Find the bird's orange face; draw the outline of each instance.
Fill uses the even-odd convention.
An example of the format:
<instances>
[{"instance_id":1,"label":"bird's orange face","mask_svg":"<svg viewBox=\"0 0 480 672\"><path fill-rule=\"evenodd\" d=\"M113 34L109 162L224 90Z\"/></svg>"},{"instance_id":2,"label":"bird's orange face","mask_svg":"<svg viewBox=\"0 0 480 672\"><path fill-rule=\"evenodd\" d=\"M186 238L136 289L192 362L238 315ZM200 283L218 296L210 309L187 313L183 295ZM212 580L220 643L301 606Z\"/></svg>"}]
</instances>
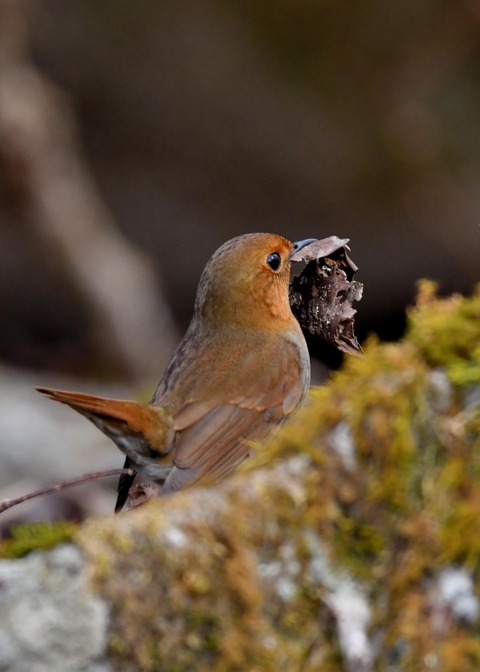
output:
<instances>
[{"instance_id":1,"label":"bird's orange face","mask_svg":"<svg viewBox=\"0 0 480 672\"><path fill-rule=\"evenodd\" d=\"M289 258L293 250L293 244L281 236L274 234L246 234L229 241L217 250L208 263L202 275L197 293L196 310L201 317L217 322L219 320L233 322L237 325L269 326L274 318L289 320L293 318L289 305L288 290L290 275L290 263Z\"/></svg>"}]
</instances>

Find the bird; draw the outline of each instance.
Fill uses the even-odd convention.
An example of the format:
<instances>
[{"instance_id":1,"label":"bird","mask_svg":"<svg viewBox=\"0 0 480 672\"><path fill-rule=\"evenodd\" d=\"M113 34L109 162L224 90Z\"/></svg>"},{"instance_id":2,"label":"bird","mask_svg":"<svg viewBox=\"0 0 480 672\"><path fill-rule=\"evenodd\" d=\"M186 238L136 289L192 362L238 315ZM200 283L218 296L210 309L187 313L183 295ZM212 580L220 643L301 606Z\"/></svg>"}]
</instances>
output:
<instances>
[{"instance_id":1,"label":"bird","mask_svg":"<svg viewBox=\"0 0 480 672\"><path fill-rule=\"evenodd\" d=\"M133 469L133 473L121 475L118 485L115 512L119 512L127 502L129 491L137 474L160 485L160 496L195 486L201 481L216 482L226 477L261 443L272 429L282 424L285 419L304 399L310 385L310 361L308 349L300 326L290 309L289 290L292 255L316 239L307 239L293 243L280 235L268 233L251 233L236 237L224 243L210 258L201 275L196 295L193 317L184 336L173 355L149 403L105 398L87 394L42 387L35 388L51 399L66 404L84 416L112 440L125 455L125 467Z\"/></svg>"}]
</instances>

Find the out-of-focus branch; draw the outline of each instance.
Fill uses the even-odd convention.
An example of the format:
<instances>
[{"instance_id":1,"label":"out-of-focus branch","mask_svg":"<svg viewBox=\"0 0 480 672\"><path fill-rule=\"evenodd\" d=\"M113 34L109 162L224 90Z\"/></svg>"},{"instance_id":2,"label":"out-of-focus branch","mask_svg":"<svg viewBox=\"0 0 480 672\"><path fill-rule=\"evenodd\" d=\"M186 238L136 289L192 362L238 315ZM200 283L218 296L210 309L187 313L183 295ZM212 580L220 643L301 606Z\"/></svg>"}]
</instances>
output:
<instances>
[{"instance_id":1,"label":"out-of-focus branch","mask_svg":"<svg viewBox=\"0 0 480 672\"><path fill-rule=\"evenodd\" d=\"M0 514L18 505L36 498L59 492L67 488L77 486L90 481L114 476L127 475L131 476L135 474L134 469L124 468L119 469L113 469L96 472L92 472L57 483L51 486L42 487L33 492L28 493L13 499L7 499L0 502Z\"/></svg>"},{"instance_id":2,"label":"out-of-focus branch","mask_svg":"<svg viewBox=\"0 0 480 672\"><path fill-rule=\"evenodd\" d=\"M0 4L0 159L1 170L15 185L20 221L31 228L34 235L47 246L47 251L73 280L93 317L92 321L96 339L102 351L122 362L121 368L134 376L143 376L152 370L152 358L156 370L160 370L173 346L176 337L171 312L157 289L155 274L149 259L119 232L90 175L77 142L72 111L65 96L34 67L25 56L26 34L24 16L26 3L7 1Z\"/></svg>"}]
</instances>

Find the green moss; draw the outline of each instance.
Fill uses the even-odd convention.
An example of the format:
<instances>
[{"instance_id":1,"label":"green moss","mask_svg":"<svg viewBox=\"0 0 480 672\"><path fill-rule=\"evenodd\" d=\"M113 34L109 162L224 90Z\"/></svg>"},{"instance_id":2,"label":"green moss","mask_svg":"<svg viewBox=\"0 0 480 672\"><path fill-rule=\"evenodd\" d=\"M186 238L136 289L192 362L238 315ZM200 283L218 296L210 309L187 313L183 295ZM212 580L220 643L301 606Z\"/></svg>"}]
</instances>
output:
<instances>
[{"instance_id":1,"label":"green moss","mask_svg":"<svg viewBox=\"0 0 480 672\"><path fill-rule=\"evenodd\" d=\"M325 388L311 393L311 404L279 439L274 448L275 455L287 455L307 449L323 472L314 506L318 527L325 539L326 519L331 527L330 554L370 587L372 597L379 596L375 616L387 635L385 652L404 638L409 644L409 652L401 669L414 669L430 649L438 649L426 614L432 609L424 588L427 578L446 566L457 563L473 573L479 591L480 527L479 463L480 459L480 395L473 394L472 384L480 382L480 291L470 298L453 297L438 300L430 283L421 285L418 305L409 312L409 332L404 342L394 345L382 345L373 340L368 343L363 357L350 360ZM331 432L339 421L349 427L358 467L349 473L332 450ZM458 637L458 659L474 660L476 628L469 638ZM432 371L445 371L444 390L439 392ZM475 662L465 666L466 671L477 669ZM469 394L471 398L467 408L462 407ZM447 658L442 650L438 660ZM390 607L385 614L385 601ZM456 669L447 665L441 669Z\"/></svg>"},{"instance_id":2,"label":"green moss","mask_svg":"<svg viewBox=\"0 0 480 672\"><path fill-rule=\"evenodd\" d=\"M377 670L394 668L414 672L430 661L444 672L478 670L480 657L480 626L449 622L439 636L432 597L438 572L453 564L468 569L480 595L480 387L475 387L480 359L480 291L470 298L436 299L431 283L422 284L417 305L409 313L409 332L400 344L382 344L371 338L362 357L350 358L326 386L312 390L308 404L226 482L218 488L192 491L150 503L125 515L89 523L78 538L91 560L93 580L112 605L112 653L117 669L153 670L274 671L332 672L344 669L334 618L327 606L331 580L312 573L312 565L323 566L326 556L333 570L346 571L362 585L372 611L371 635L378 643Z\"/></svg>"},{"instance_id":3,"label":"green moss","mask_svg":"<svg viewBox=\"0 0 480 672\"><path fill-rule=\"evenodd\" d=\"M43 523L36 523L13 526L11 532L11 538L4 540L0 543L0 558L17 558L22 557L32 551L37 550L47 550L52 548L61 543L73 540L77 530L77 526L72 523L62 521L51 524Z\"/></svg>"},{"instance_id":4,"label":"green moss","mask_svg":"<svg viewBox=\"0 0 480 672\"><path fill-rule=\"evenodd\" d=\"M480 318L480 284L472 298L464 298L457 294L440 301L436 296L436 284L429 281L422 281L419 285L419 294L416 308L410 311L409 320L409 337L417 346L428 363L433 366L441 366L445 368L453 383L461 386L480 382L480 342L478 337Z\"/></svg>"}]
</instances>

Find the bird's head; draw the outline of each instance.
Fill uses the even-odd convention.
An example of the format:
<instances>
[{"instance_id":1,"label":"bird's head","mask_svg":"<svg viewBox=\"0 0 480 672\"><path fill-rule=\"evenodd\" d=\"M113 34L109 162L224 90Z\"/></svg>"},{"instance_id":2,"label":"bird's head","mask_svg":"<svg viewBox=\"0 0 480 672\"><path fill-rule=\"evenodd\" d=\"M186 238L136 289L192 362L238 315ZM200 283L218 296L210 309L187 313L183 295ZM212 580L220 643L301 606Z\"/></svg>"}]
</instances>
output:
<instances>
[{"instance_id":1,"label":"bird's head","mask_svg":"<svg viewBox=\"0 0 480 672\"><path fill-rule=\"evenodd\" d=\"M215 252L208 262L201 277L197 293L195 309L199 317L214 323L223 322L246 326L272 326L280 320L289 320L293 318L289 303L288 293L291 265L289 259L295 248L293 243L281 236L274 234L259 233L243 235L228 241Z\"/></svg>"}]
</instances>

